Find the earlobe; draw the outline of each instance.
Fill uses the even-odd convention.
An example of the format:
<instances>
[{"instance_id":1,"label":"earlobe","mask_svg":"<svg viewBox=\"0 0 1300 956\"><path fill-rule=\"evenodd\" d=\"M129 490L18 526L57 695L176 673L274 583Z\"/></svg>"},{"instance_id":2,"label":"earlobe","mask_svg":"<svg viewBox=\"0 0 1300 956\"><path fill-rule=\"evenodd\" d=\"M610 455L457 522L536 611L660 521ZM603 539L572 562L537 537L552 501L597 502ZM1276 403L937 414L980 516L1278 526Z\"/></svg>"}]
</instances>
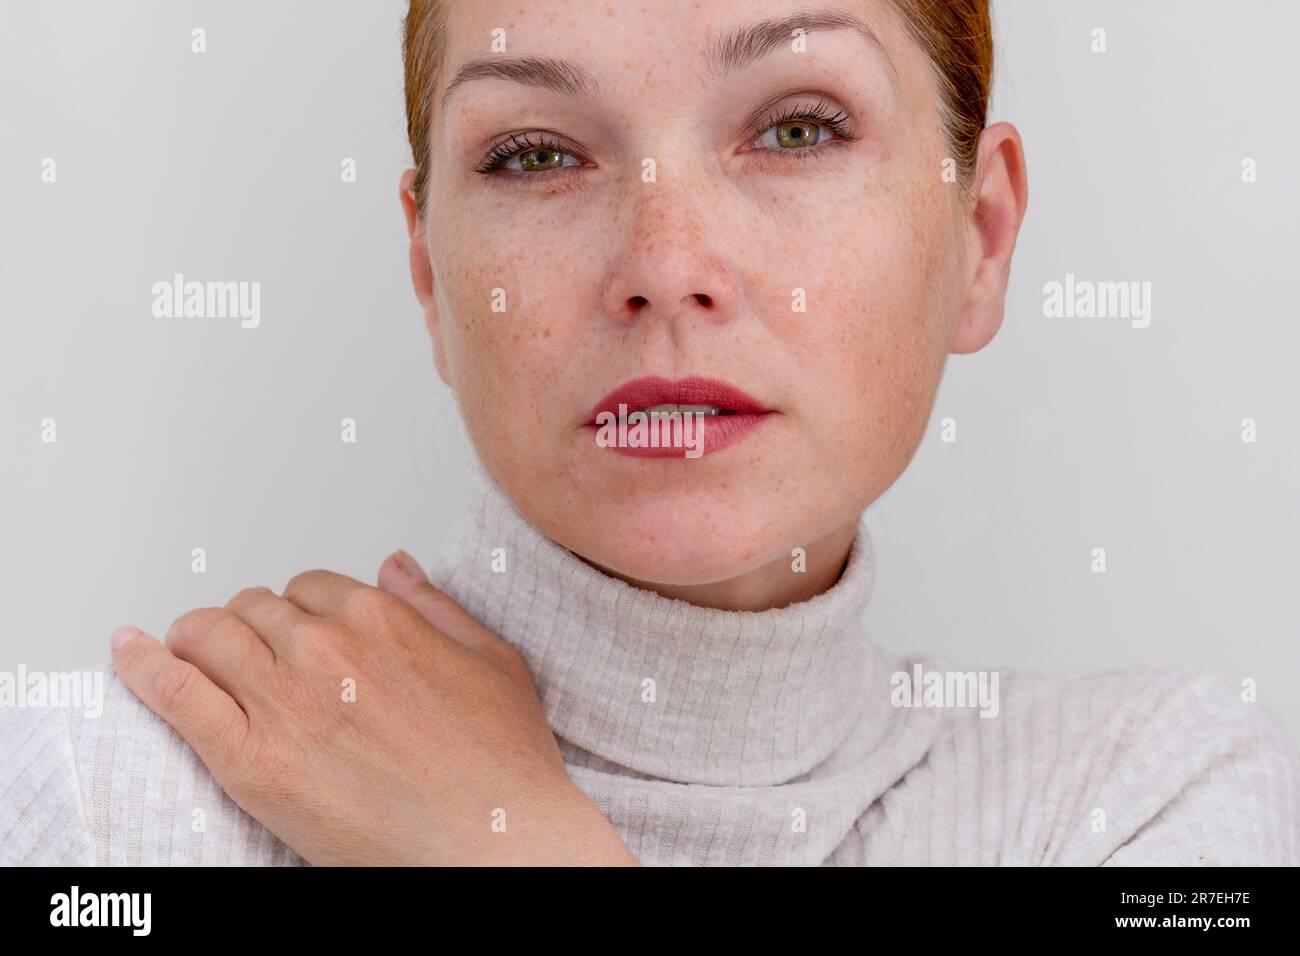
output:
<instances>
[{"instance_id":1,"label":"earlobe","mask_svg":"<svg viewBox=\"0 0 1300 956\"><path fill-rule=\"evenodd\" d=\"M1015 127L1007 123L998 123L982 131L976 184L977 194L968 216L969 268L962 312L950 346L951 353L960 354L978 351L992 339L1001 325L1012 254L1027 205L1028 195L1027 177L1021 140Z\"/></svg>"}]
</instances>

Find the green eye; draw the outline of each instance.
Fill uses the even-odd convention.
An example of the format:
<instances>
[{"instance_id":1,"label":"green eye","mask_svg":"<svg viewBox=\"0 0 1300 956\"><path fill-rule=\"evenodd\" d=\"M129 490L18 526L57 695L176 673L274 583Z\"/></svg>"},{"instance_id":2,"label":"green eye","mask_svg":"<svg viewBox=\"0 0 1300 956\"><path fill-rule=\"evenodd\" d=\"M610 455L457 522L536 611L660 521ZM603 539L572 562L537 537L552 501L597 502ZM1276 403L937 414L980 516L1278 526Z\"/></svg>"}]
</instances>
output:
<instances>
[{"instance_id":1,"label":"green eye","mask_svg":"<svg viewBox=\"0 0 1300 956\"><path fill-rule=\"evenodd\" d=\"M566 150L558 143L543 137L535 139L528 135L512 135L507 141L497 144L474 169L479 173L490 174L499 171L520 178L531 177L540 179L553 172L558 173L566 168L582 166L582 162L572 153Z\"/></svg>"},{"instance_id":2,"label":"green eye","mask_svg":"<svg viewBox=\"0 0 1300 956\"><path fill-rule=\"evenodd\" d=\"M764 120L754 125L756 139L749 144L771 153L813 153L809 148L818 146L829 140L841 140L847 142L857 139L850 115L830 102L820 100L814 103L797 104L780 113L769 113Z\"/></svg>"},{"instance_id":3,"label":"green eye","mask_svg":"<svg viewBox=\"0 0 1300 956\"><path fill-rule=\"evenodd\" d=\"M801 147L815 144L820 129L817 125L803 122L790 122L780 124L775 128L777 141L783 148Z\"/></svg>"},{"instance_id":4,"label":"green eye","mask_svg":"<svg viewBox=\"0 0 1300 956\"><path fill-rule=\"evenodd\" d=\"M561 164L560 160L563 154L555 150L546 148L534 148L522 152L519 157L521 169L526 172L542 172L559 168Z\"/></svg>"}]
</instances>

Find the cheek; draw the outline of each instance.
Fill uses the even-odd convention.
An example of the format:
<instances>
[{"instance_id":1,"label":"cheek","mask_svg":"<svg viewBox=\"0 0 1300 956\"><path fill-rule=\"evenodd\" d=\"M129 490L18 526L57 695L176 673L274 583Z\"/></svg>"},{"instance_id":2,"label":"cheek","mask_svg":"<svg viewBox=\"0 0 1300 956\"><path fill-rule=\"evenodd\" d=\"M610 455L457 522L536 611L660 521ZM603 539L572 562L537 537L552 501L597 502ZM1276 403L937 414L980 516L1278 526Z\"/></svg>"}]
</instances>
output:
<instances>
[{"instance_id":1,"label":"cheek","mask_svg":"<svg viewBox=\"0 0 1300 956\"><path fill-rule=\"evenodd\" d=\"M921 183L895 181L895 185L865 190L867 200L845 210L814 235L802 254L792 247L784 252L800 264L786 277L793 282L797 273L815 280L794 283L808 288L808 312L789 321L787 343L808 373L801 407L817 412L812 427L820 458L869 475L881 491L907 465L927 422L946 356L945 333L955 313L952 241L945 197Z\"/></svg>"},{"instance_id":2,"label":"cheek","mask_svg":"<svg viewBox=\"0 0 1300 956\"><path fill-rule=\"evenodd\" d=\"M503 233L476 227L472 221L442 222L439 233L448 239L431 252L440 265L439 333L444 347L451 382L470 434L485 453L498 460L510 454L510 445L533 446L540 444L520 439L520 433L555 426L554 414L547 415L545 405L555 397L557 383L574 381L573 368L589 319L599 305L596 293L583 297L599 283L583 278L581 257L543 234L512 226Z\"/></svg>"}]
</instances>

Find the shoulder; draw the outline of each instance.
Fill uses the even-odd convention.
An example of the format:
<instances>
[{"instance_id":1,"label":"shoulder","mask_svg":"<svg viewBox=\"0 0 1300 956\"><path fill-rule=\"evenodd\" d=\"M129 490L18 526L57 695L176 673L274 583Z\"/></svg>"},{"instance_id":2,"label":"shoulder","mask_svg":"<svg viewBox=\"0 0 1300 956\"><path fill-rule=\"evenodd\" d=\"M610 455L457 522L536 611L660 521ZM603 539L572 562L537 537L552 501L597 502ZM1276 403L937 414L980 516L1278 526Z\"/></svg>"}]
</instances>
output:
<instances>
[{"instance_id":1,"label":"shoulder","mask_svg":"<svg viewBox=\"0 0 1300 956\"><path fill-rule=\"evenodd\" d=\"M1027 672L1008 672L1001 683L1001 727L985 731L1002 737L1021 758L1013 764L1032 784L1035 816L1049 824L1040 831L1037 849L1045 862L1084 864L1247 865L1300 863L1300 765L1295 744L1254 692L1253 682L1195 668L1141 667L1066 678Z\"/></svg>"},{"instance_id":2,"label":"shoulder","mask_svg":"<svg viewBox=\"0 0 1300 956\"><path fill-rule=\"evenodd\" d=\"M6 672L2 677L7 683L0 712L0 865L10 866L23 864L86 865L96 862L82 799L68 717L63 708L28 702L26 676Z\"/></svg>"},{"instance_id":3,"label":"shoulder","mask_svg":"<svg viewBox=\"0 0 1300 956\"><path fill-rule=\"evenodd\" d=\"M1142 689L1142 699L1110 725L1116 729L1116 751L1105 780L1105 799L1120 807L1118 845L1104 862L1120 865L1300 865L1300 766L1295 743L1256 694L1254 681L1216 672L1181 668L1141 670L1130 677L1128 686Z\"/></svg>"},{"instance_id":4,"label":"shoulder","mask_svg":"<svg viewBox=\"0 0 1300 956\"><path fill-rule=\"evenodd\" d=\"M0 855L0 864L66 863L112 865L295 864L298 857L238 807L220 787L182 737L142 703L108 665L74 673L80 678L80 699L66 699L72 682L66 683L63 697L0 712Z\"/></svg>"}]
</instances>

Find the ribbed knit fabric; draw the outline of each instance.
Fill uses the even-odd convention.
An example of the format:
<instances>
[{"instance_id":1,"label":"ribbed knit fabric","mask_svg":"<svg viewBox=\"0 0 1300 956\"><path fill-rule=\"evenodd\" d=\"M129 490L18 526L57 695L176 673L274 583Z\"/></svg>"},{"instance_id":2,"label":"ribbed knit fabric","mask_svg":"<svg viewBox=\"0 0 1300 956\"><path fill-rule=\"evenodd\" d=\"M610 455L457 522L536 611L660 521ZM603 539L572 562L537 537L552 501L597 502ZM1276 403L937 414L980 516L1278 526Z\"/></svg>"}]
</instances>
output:
<instances>
[{"instance_id":1,"label":"ribbed knit fabric","mask_svg":"<svg viewBox=\"0 0 1300 956\"><path fill-rule=\"evenodd\" d=\"M872 589L873 551L862 524L839 583L810 601L760 613L708 610L640 590L601 573L535 530L486 479L453 557L437 563L431 577L481 622L522 650L575 783L594 799L644 865L901 865L1299 864L1300 858L1300 772L1294 746L1259 703L1245 702L1235 680L1189 669L1139 669L1070 678L1000 671L996 716L984 717L977 706L898 706L900 688L920 675L954 671L943 659L898 657L869 642L860 619ZM180 738L105 668L107 700L98 719L67 709L0 708L0 863L297 865L301 859L232 803Z\"/></svg>"}]
</instances>

